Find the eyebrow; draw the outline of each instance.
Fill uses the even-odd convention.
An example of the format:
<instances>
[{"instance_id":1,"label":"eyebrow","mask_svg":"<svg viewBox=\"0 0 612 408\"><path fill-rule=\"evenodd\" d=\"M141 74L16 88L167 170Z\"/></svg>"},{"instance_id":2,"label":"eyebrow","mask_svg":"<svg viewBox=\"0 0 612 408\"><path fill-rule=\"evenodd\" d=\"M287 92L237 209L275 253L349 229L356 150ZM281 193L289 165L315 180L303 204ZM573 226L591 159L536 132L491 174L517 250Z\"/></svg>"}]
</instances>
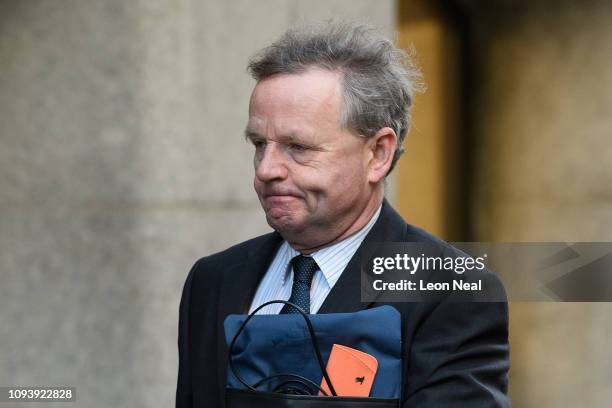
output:
<instances>
[{"instance_id":1,"label":"eyebrow","mask_svg":"<svg viewBox=\"0 0 612 408\"><path fill-rule=\"evenodd\" d=\"M253 140L263 138L263 136L260 136L258 133L247 127L244 131L244 135L245 139L249 140Z\"/></svg>"},{"instance_id":2,"label":"eyebrow","mask_svg":"<svg viewBox=\"0 0 612 408\"><path fill-rule=\"evenodd\" d=\"M294 134L287 135L278 137L278 140L284 143L291 142L299 143L308 145L309 143L303 140L298 136ZM254 140L259 140L266 138L255 131L247 127L244 132L245 139L253 141Z\"/></svg>"}]
</instances>

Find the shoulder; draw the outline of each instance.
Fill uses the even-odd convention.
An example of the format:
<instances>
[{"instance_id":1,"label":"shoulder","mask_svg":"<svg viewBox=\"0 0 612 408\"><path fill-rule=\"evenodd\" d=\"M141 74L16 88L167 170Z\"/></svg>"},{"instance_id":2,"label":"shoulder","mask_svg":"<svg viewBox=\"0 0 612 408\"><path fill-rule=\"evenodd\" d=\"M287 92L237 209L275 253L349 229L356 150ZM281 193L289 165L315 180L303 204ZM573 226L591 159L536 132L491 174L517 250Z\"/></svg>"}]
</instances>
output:
<instances>
[{"instance_id":1,"label":"shoulder","mask_svg":"<svg viewBox=\"0 0 612 408\"><path fill-rule=\"evenodd\" d=\"M412 242L425 244L430 248L434 248L438 250L441 255L447 257L464 257L468 256L467 254L445 241L433 235L421 228L406 223L406 240L403 242Z\"/></svg>"},{"instance_id":2,"label":"shoulder","mask_svg":"<svg viewBox=\"0 0 612 408\"><path fill-rule=\"evenodd\" d=\"M406 242L419 242L436 244L442 247L450 246L450 244L435 236L423 229L410 224L406 224L405 239Z\"/></svg>"},{"instance_id":3,"label":"shoulder","mask_svg":"<svg viewBox=\"0 0 612 408\"><path fill-rule=\"evenodd\" d=\"M248 258L265 250L276 244L280 239L277 233L271 232L234 245L222 251L205 256L197 260L191 269L187 280L200 280L204 274L206 279L209 283L213 283L224 271L238 267L243 265Z\"/></svg>"},{"instance_id":4,"label":"shoulder","mask_svg":"<svg viewBox=\"0 0 612 408\"><path fill-rule=\"evenodd\" d=\"M453 296L458 298L455 301L465 300L472 301L478 300L491 302L492 301L505 303L507 300L506 292L502 282L496 274L487 268L485 263L484 269L475 269L458 274L452 269L435 269L436 276L451 282L454 278L460 278L465 282L482 282L483 290L477 293L477 296L470 292L453 292ZM402 241L404 243L414 243L419 245L419 251L423 251L427 256L437 257L446 262L450 259L461 261L479 257L479 254L469 254L459 249L447 242L433 235L421 228L406 223L402 220L405 228ZM453 261L452 265L458 264Z\"/></svg>"},{"instance_id":5,"label":"shoulder","mask_svg":"<svg viewBox=\"0 0 612 408\"><path fill-rule=\"evenodd\" d=\"M401 228L401 231L399 242L422 244L433 250L433 249L437 250L441 254L447 256L466 256L462 252L457 249L447 242L435 236L421 228L408 223L392 208L388 206L385 216L385 221L393 224Z\"/></svg>"}]
</instances>

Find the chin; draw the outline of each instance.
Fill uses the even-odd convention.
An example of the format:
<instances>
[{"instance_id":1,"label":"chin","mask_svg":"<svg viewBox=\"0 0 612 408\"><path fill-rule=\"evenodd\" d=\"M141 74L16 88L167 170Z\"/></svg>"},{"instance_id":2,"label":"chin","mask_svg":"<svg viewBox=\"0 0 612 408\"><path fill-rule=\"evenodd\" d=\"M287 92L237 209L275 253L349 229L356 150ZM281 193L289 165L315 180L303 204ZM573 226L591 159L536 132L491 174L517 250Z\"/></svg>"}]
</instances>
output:
<instances>
[{"instance_id":1,"label":"chin","mask_svg":"<svg viewBox=\"0 0 612 408\"><path fill-rule=\"evenodd\" d=\"M267 214L266 218L269 225L271 227L282 235L289 234L297 234L302 232L304 228L302 223L295 219L295 217L291 215L285 215L278 217L272 217Z\"/></svg>"}]
</instances>

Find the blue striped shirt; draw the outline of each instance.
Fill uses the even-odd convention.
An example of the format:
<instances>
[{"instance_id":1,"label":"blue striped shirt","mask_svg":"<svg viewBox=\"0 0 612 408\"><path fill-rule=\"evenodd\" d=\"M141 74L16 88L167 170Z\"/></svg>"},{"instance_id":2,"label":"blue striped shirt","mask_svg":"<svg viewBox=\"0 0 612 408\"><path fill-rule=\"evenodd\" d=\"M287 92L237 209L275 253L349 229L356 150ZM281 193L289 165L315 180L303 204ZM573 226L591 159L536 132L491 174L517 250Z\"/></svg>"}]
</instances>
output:
<instances>
[{"instance_id":1,"label":"blue striped shirt","mask_svg":"<svg viewBox=\"0 0 612 408\"><path fill-rule=\"evenodd\" d=\"M319 250L309 255L313 257L319 267L313 278L310 294L310 313L316 313L333 287L336 283L349 262L379 217L381 207L379 207L375 214L363 228L354 234L337 243ZM290 296L293 282L293 271L290 265L291 258L301 254L291 247L287 241L283 241L259 285L251 305L249 313L267 301L276 300L288 300ZM284 305L280 304L272 304L260 310L257 314L278 314Z\"/></svg>"}]
</instances>

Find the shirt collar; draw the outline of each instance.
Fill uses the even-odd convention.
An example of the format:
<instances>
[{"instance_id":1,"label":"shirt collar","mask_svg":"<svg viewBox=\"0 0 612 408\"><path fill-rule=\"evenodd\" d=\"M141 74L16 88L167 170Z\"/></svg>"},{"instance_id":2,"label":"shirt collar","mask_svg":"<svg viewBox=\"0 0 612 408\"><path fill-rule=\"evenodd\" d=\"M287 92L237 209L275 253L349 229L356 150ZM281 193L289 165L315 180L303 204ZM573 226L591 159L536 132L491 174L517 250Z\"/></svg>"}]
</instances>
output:
<instances>
[{"instance_id":1,"label":"shirt collar","mask_svg":"<svg viewBox=\"0 0 612 408\"><path fill-rule=\"evenodd\" d=\"M336 283L346 266L377 220L380 214L382 206L381 205L365 226L355 233L344 239L328 247L323 248L313 253L308 255L314 258L325 279L326 283L331 287ZM291 271L290 260L301 254L289 245L287 241L283 241L280 251L283 257L283 263L285 266L285 272L282 278L283 287L287 281ZM343 257L339 263L337 257Z\"/></svg>"}]
</instances>

